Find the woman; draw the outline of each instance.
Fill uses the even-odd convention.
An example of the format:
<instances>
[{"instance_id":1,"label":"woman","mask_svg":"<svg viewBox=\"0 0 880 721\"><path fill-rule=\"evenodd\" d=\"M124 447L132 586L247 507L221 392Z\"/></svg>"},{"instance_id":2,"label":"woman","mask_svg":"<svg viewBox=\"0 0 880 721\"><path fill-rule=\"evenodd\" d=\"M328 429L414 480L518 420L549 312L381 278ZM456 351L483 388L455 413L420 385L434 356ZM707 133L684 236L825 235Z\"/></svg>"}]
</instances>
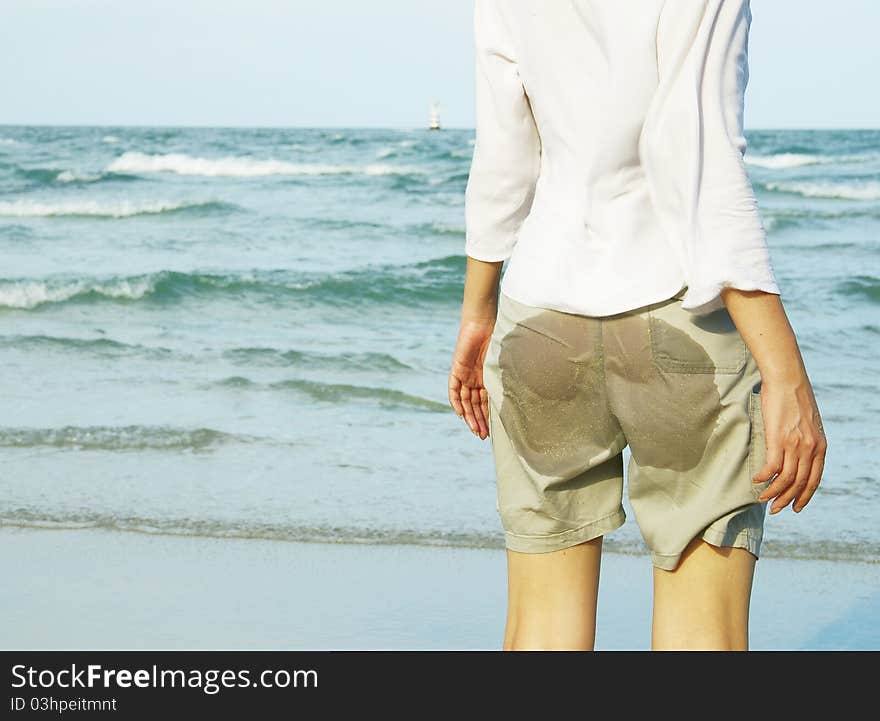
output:
<instances>
[{"instance_id":1,"label":"woman","mask_svg":"<svg viewBox=\"0 0 880 721\"><path fill-rule=\"evenodd\" d=\"M763 225L744 165L743 104L748 75L749 0L475 0L477 138L466 192L467 264L461 322L449 379L449 403L476 436L491 439L508 561L508 610L504 649L593 649L602 537L624 523L622 450L630 447L627 493L654 566L653 649L747 649L748 611L755 562L760 550L766 509L803 511L819 485L827 446L813 392L771 266Z\"/></svg>"}]
</instances>

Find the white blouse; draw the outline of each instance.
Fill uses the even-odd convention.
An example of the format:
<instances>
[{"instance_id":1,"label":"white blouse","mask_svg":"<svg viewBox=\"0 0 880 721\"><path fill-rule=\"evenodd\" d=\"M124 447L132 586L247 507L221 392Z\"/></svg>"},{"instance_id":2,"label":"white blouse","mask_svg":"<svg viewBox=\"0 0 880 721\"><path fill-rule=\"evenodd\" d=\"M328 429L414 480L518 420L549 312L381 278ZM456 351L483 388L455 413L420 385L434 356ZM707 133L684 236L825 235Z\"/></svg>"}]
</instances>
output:
<instances>
[{"instance_id":1,"label":"white blouse","mask_svg":"<svg viewBox=\"0 0 880 721\"><path fill-rule=\"evenodd\" d=\"M481 261L508 261L501 282L501 291L525 304L588 315L610 315L669 298L686 288L681 307L700 315L723 307L722 287L780 293L771 267L765 230L744 164L743 103L748 77L748 35L751 22L750 0L475 0L474 25L476 56L476 142L465 196L466 254Z\"/></svg>"}]
</instances>

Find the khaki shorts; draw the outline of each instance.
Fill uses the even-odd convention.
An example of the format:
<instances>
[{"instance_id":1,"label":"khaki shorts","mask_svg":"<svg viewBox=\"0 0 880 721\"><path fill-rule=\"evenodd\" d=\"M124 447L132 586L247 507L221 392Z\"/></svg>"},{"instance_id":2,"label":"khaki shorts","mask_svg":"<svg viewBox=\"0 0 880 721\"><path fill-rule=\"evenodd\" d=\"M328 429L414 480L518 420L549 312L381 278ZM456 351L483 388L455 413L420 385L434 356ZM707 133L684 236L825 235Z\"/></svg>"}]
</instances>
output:
<instances>
[{"instance_id":1,"label":"khaki shorts","mask_svg":"<svg viewBox=\"0 0 880 721\"><path fill-rule=\"evenodd\" d=\"M680 308L683 292L668 300L613 316L593 317L525 305L501 293L496 323L483 368L490 409L488 421L497 481L498 508L508 549L527 553L557 551L602 535L624 524L622 451L628 444L631 454L627 470L627 492L638 525L656 568L674 570L687 543L697 536L716 546L743 547L758 557L767 507L758 498L770 482L756 484L750 479L766 460L760 393L761 379L755 361L725 308L698 317Z\"/></svg>"}]
</instances>

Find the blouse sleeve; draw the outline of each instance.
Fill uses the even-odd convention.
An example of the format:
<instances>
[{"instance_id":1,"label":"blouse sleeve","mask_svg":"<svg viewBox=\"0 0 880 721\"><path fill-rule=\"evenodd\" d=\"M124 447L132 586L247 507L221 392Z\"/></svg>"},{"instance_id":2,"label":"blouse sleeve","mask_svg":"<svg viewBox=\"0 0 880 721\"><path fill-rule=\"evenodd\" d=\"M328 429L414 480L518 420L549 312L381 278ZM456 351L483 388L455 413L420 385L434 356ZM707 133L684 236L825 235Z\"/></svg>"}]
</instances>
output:
<instances>
[{"instance_id":1,"label":"blouse sleeve","mask_svg":"<svg viewBox=\"0 0 880 721\"><path fill-rule=\"evenodd\" d=\"M682 268L687 289L681 306L698 316L724 307L720 291L726 287L780 294L770 260L765 230L744 162L746 143L743 129L744 99L748 78L748 37L751 21L750 0L665 0L657 28L658 89L646 116L639 143L640 156L655 210L667 236L670 251Z\"/></svg>"},{"instance_id":2,"label":"blouse sleeve","mask_svg":"<svg viewBox=\"0 0 880 721\"><path fill-rule=\"evenodd\" d=\"M507 259L512 253L519 228L530 211L540 166L540 140L529 101L520 78L510 30L503 19L499 0L475 0L474 12L476 136L472 161L465 194L466 255L483 261L499 261Z\"/></svg>"},{"instance_id":3,"label":"blouse sleeve","mask_svg":"<svg viewBox=\"0 0 880 721\"><path fill-rule=\"evenodd\" d=\"M722 307L721 289L727 287L780 294L770 260L765 231L754 192L744 164L746 141L743 129L744 97L749 75L748 62L748 40L751 17L750 0L717 0L708 4L702 21L709 24L699 84L700 152L698 191L694 232L688 236L690 246L686 249L688 289L681 306L695 314L706 313Z\"/></svg>"}]
</instances>

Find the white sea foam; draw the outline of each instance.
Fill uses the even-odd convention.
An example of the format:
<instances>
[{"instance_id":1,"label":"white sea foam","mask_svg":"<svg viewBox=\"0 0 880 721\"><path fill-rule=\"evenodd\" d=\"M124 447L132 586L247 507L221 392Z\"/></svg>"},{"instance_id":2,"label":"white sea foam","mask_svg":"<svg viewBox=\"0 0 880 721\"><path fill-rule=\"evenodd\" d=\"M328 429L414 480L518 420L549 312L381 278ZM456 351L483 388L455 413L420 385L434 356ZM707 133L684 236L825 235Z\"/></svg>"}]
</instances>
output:
<instances>
[{"instance_id":1,"label":"white sea foam","mask_svg":"<svg viewBox=\"0 0 880 721\"><path fill-rule=\"evenodd\" d=\"M467 231L463 225L447 224L435 222L431 224L431 228L434 232L448 234L463 234Z\"/></svg>"},{"instance_id":2,"label":"white sea foam","mask_svg":"<svg viewBox=\"0 0 880 721\"><path fill-rule=\"evenodd\" d=\"M119 201L102 202L92 201L41 202L30 200L18 200L14 201L0 201L0 217L44 217L67 216L86 216L118 218L149 214L156 214L201 205L197 203L189 203L165 201L147 201L143 202Z\"/></svg>"},{"instance_id":3,"label":"white sea foam","mask_svg":"<svg viewBox=\"0 0 880 721\"><path fill-rule=\"evenodd\" d=\"M880 200L880 182L873 181L864 184L842 183L794 182L773 182L765 184L768 190L797 194L808 197L855 200Z\"/></svg>"},{"instance_id":4,"label":"white sea foam","mask_svg":"<svg viewBox=\"0 0 880 721\"><path fill-rule=\"evenodd\" d=\"M286 146L289 150L296 152L313 153L318 152L322 149L313 145L307 145L299 143L294 143Z\"/></svg>"},{"instance_id":5,"label":"white sea foam","mask_svg":"<svg viewBox=\"0 0 880 721\"><path fill-rule=\"evenodd\" d=\"M750 165L771 169L782 169L806 166L826 162L829 160L816 155L793 153L781 153L777 154L764 156L757 156L746 154L745 158L745 162Z\"/></svg>"},{"instance_id":6,"label":"white sea foam","mask_svg":"<svg viewBox=\"0 0 880 721\"><path fill-rule=\"evenodd\" d=\"M395 166L384 164L372 164L364 167L363 172L367 175L392 175L399 174L403 175L416 174L423 174L423 171L417 168L409 166Z\"/></svg>"},{"instance_id":7,"label":"white sea foam","mask_svg":"<svg viewBox=\"0 0 880 721\"><path fill-rule=\"evenodd\" d=\"M153 291L156 277L144 276L140 278L126 279L118 279L101 282L76 280L66 281L38 280L0 281L0 307L20 309L31 309L44 304L63 302L76 296L91 292L111 298L140 299Z\"/></svg>"},{"instance_id":8,"label":"white sea foam","mask_svg":"<svg viewBox=\"0 0 880 721\"><path fill-rule=\"evenodd\" d=\"M72 171L61 171L56 178L56 182L65 183L72 183L79 182L83 183L98 182L103 176L100 174L91 174L85 173L79 174Z\"/></svg>"},{"instance_id":9,"label":"white sea foam","mask_svg":"<svg viewBox=\"0 0 880 721\"><path fill-rule=\"evenodd\" d=\"M337 165L293 163L274 159L264 160L242 157L229 157L213 159L196 157L177 153L161 155L150 155L138 152L126 152L108 165L106 171L111 172L144 173L169 172L184 175L215 177L255 177L279 175L292 176L309 176L343 174L385 175L392 174L409 174L421 172L418 168L375 164L362 167Z\"/></svg>"},{"instance_id":10,"label":"white sea foam","mask_svg":"<svg viewBox=\"0 0 880 721\"><path fill-rule=\"evenodd\" d=\"M102 142L109 144L115 144L121 141L117 136L111 135L106 135L102 137Z\"/></svg>"},{"instance_id":11,"label":"white sea foam","mask_svg":"<svg viewBox=\"0 0 880 721\"><path fill-rule=\"evenodd\" d=\"M20 141L10 138L0 137L0 145L21 145Z\"/></svg>"},{"instance_id":12,"label":"white sea foam","mask_svg":"<svg viewBox=\"0 0 880 721\"><path fill-rule=\"evenodd\" d=\"M880 158L880 154L874 153L862 153L846 155L816 155L804 153L783 153L767 155L752 155L747 153L744 159L747 164L770 169L787 169L822 164L859 164L875 162Z\"/></svg>"}]
</instances>

